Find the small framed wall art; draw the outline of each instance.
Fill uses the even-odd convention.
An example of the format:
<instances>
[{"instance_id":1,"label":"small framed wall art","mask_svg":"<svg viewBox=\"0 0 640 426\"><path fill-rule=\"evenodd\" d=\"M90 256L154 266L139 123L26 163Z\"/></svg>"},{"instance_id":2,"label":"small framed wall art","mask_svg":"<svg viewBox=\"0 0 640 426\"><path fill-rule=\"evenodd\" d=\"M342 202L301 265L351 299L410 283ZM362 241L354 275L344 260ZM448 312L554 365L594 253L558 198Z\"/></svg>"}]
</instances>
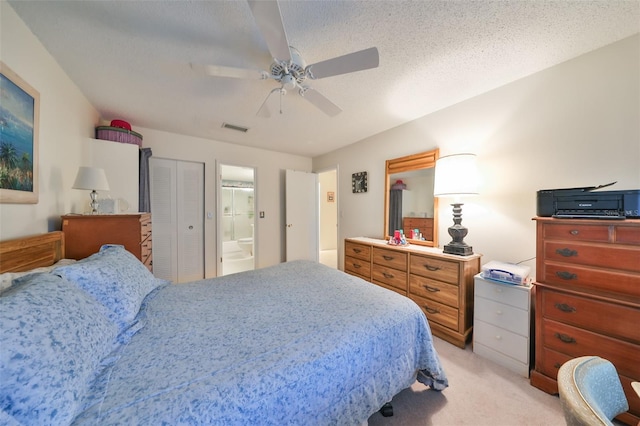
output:
<instances>
[{"instance_id":1,"label":"small framed wall art","mask_svg":"<svg viewBox=\"0 0 640 426\"><path fill-rule=\"evenodd\" d=\"M364 172L352 173L352 193L362 193L367 192L367 173L365 170Z\"/></svg>"}]
</instances>

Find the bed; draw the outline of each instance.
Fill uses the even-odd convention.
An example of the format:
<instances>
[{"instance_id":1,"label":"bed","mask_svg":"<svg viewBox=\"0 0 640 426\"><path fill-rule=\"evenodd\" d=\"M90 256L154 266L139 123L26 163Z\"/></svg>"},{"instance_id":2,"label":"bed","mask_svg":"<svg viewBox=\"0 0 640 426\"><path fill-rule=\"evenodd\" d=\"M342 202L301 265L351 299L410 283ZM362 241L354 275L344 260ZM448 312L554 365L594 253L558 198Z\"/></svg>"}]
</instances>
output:
<instances>
[{"instance_id":1,"label":"bed","mask_svg":"<svg viewBox=\"0 0 640 426\"><path fill-rule=\"evenodd\" d=\"M77 262L65 262L62 232L0 243L0 271L5 280L0 299L0 424L139 424L287 425L359 425L417 379L438 392L449 385L432 342L431 333L424 314L410 299L315 262L295 261L247 272L183 284L171 284L153 277L135 257L119 246L105 245L98 253Z\"/></svg>"}]
</instances>

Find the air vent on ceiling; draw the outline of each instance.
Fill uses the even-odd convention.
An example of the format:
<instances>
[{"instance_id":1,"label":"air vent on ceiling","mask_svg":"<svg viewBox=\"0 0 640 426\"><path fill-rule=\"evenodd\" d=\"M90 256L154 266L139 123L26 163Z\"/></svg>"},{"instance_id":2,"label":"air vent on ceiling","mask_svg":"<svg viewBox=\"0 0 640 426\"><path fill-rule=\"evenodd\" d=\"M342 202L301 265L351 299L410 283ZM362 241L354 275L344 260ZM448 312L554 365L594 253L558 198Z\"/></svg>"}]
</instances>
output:
<instances>
[{"instance_id":1,"label":"air vent on ceiling","mask_svg":"<svg viewBox=\"0 0 640 426\"><path fill-rule=\"evenodd\" d=\"M227 123L223 123L222 126L224 128L242 132L245 133L249 130L248 128L236 125L234 125Z\"/></svg>"}]
</instances>

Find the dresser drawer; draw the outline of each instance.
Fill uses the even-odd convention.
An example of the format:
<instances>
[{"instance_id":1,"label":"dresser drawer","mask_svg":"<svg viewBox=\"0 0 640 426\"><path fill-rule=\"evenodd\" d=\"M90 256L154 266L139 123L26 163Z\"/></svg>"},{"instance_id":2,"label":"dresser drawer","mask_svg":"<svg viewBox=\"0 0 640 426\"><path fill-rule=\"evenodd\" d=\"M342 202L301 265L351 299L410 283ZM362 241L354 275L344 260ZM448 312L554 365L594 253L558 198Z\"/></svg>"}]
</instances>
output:
<instances>
[{"instance_id":1,"label":"dresser drawer","mask_svg":"<svg viewBox=\"0 0 640 426\"><path fill-rule=\"evenodd\" d=\"M492 348L522 363L528 363L529 358L529 341L527 337L512 332L483 321L476 321L474 324L474 343L477 342Z\"/></svg>"},{"instance_id":2,"label":"dresser drawer","mask_svg":"<svg viewBox=\"0 0 640 426\"><path fill-rule=\"evenodd\" d=\"M610 223L604 224L557 223L548 223L544 224L543 237L546 239L552 239L570 241L597 242L605 242L620 244L625 244L640 245L640 228L632 225L627 225L623 222L614 223Z\"/></svg>"},{"instance_id":3,"label":"dresser drawer","mask_svg":"<svg viewBox=\"0 0 640 426\"><path fill-rule=\"evenodd\" d=\"M593 225L571 224L545 224L543 232L545 239L558 239L570 241L610 242L610 225Z\"/></svg>"},{"instance_id":4,"label":"dresser drawer","mask_svg":"<svg viewBox=\"0 0 640 426\"><path fill-rule=\"evenodd\" d=\"M575 357L569 355L554 351L547 348L542 349L542 358L537 365L539 371L556 381L559 368L565 363ZM633 381L638 381L639 377L630 377L619 374L620 379L629 403L630 411L636 413L640 413L640 398L637 398L637 394L632 389L630 383Z\"/></svg>"},{"instance_id":5,"label":"dresser drawer","mask_svg":"<svg viewBox=\"0 0 640 426\"><path fill-rule=\"evenodd\" d=\"M410 295L415 295L427 298L453 307L458 308L459 300L459 286L448 284L437 280L413 274L410 274L409 281L409 289Z\"/></svg>"},{"instance_id":6,"label":"dresser drawer","mask_svg":"<svg viewBox=\"0 0 640 426\"><path fill-rule=\"evenodd\" d=\"M528 336L529 332L529 312L515 307L497 302L492 300L481 298L477 297L474 306L474 318L493 325L497 326L514 333L524 336Z\"/></svg>"},{"instance_id":7,"label":"dresser drawer","mask_svg":"<svg viewBox=\"0 0 640 426\"><path fill-rule=\"evenodd\" d=\"M371 260L371 246L356 243L347 241L345 243L345 256L348 256L370 262Z\"/></svg>"},{"instance_id":8,"label":"dresser drawer","mask_svg":"<svg viewBox=\"0 0 640 426\"><path fill-rule=\"evenodd\" d=\"M548 319L543 318L541 322L541 330L542 344L546 348L568 355L572 358L585 355L596 355L613 361L619 374L632 377L637 374L638 356L640 352L640 345L633 344ZM606 321L605 316L601 320Z\"/></svg>"},{"instance_id":9,"label":"dresser drawer","mask_svg":"<svg viewBox=\"0 0 640 426\"><path fill-rule=\"evenodd\" d=\"M451 329L458 330L458 309L451 307L435 301L414 295L411 298L423 311L429 320Z\"/></svg>"},{"instance_id":10,"label":"dresser drawer","mask_svg":"<svg viewBox=\"0 0 640 426\"><path fill-rule=\"evenodd\" d=\"M544 262L542 270L538 271L538 276L542 278L542 282L552 284L567 285L579 287L585 290L595 290L619 293L631 296L640 297L640 274L638 273L610 270L572 264L553 262Z\"/></svg>"},{"instance_id":11,"label":"dresser drawer","mask_svg":"<svg viewBox=\"0 0 640 426\"><path fill-rule=\"evenodd\" d=\"M141 259L143 263L147 260L146 259L150 257L152 253L152 240L153 240L151 235L149 235L146 239L142 241L141 246Z\"/></svg>"},{"instance_id":12,"label":"dresser drawer","mask_svg":"<svg viewBox=\"0 0 640 426\"><path fill-rule=\"evenodd\" d=\"M529 288L497 283L490 282L483 279L475 279L475 295L481 297L528 311L530 307Z\"/></svg>"},{"instance_id":13,"label":"dresser drawer","mask_svg":"<svg viewBox=\"0 0 640 426\"><path fill-rule=\"evenodd\" d=\"M555 380L557 380L558 369L566 362L575 357L555 351L545 347L541 351L542 357L536 359L536 367L539 371Z\"/></svg>"},{"instance_id":14,"label":"dresser drawer","mask_svg":"<svg viewBox=\"0 0 640 426\"><path fill-rule=\"evenodd\" d=\"M618 245L575 243L560 242L554 241L544 241L544 260L572 264L576 264L610 268L614 265L616 270L622 270L636 272L640 272L640 247Z\"/></svg>"},{"instance_id":15,"label":"dresser drawer","mask_svg":"<svg viewBox=\"0 0 640 426\"><path fill-rule=\"evenodd\" d=\"M453 284L458 286L459 278L459 264L455 262L431 257L412 254L410 261L410 273L427 277Z\"/></svg>"},{"instance_id":16,"label":"dresser drawer","mask_svg":"<svg viewBox=\"0 0 640 426\"><path fill-rule=\"evenodd\" d=\"M372 271L372 281L385 284L389 286L392 286L403 291L406 296L407 288L407 276L406 272L391 268L376 264L374 264Z\"/></svg>"},{"instance_id":17,"label":"dresser drawer","mask_svg":"<svg viewBox=\"0 0 640 426\"><path fill-rule=\"evenodd\" d=\"M640 245L640 227L637 227L620 225L615 228L615 242L621 244L625 244Z\"/></svg>"},{"instance_id":18,"label":"dresser drawer","mask_svg":"<svg viewBox=\"0 0 640 426\"><path fill-rule=\"evenodd\" d=\"M541 288L542 304L541 308L543 317L596 332L605 333L611 336L640 344L640 309L564 293L545 288ZM640 352L638 356L640 361Z\"/></svg>"},{"instance_id":19,"label":"dresser drawer","mask_svg":"<svg viewBox=\"0 0 640 426\"><path fill-rule=\"evenodd\" d=\"M371 278L371 265L369 261L364 261L361 259L349 256L345 256L345 261L344 265L345 267L345 271L356 275L364 277L368 280L372 279Z\"/></svg>"},{"instance_id":20,"label":"dresser drawer","mask_svg":"<svg viewBox=\"0 0 640 426\"><path fill-rule=\"evenodd\" d=\"M150 237L152 234L152 223L150 219L151 218L149 218L145 220L141 220L141 240L143 241Z\"/></svg>"},{"instance_id":21,"label":"dresser drawer","mask_svg":"<svg viewBox=\"0 0 640 426\"><path fill-rule=\"evenodd\" d=\"M408 270L407 269L407 262L408 256L406 252L401 252L394 250L390 250L374 247L373 250L373 263L380 265L384 267L396 269L404 271Z\"/></svg>"}]
</instances>

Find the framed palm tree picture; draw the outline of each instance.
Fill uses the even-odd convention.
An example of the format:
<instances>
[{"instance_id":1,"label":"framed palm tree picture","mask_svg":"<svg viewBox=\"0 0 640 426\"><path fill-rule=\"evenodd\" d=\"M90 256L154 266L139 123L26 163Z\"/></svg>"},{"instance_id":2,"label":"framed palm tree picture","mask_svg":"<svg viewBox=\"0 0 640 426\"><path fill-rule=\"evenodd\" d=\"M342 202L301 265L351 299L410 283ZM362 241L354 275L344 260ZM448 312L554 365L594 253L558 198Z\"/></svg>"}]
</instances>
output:
<instances>
[{"instance_id":1,"label":"framed palm tree picture","mask_svg":"<svg viewBox=\"0 0 640 426\"><path fill-rule=\"evenodd\" d=\"M0 60L0 203L30 203L34 204L38 202L38 163L39 93L23 80Z\"/></svg>"}]
</instances>

